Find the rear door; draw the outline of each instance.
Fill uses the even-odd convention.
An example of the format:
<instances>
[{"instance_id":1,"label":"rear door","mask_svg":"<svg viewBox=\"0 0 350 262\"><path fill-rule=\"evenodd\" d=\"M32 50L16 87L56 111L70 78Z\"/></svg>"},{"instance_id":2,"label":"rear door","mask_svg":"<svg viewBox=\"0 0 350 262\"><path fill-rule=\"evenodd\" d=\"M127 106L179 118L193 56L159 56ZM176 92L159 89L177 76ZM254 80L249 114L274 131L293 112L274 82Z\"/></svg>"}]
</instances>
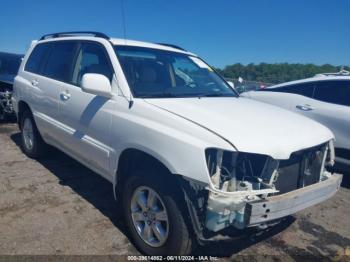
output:
<instances>
[{"instance_id":1,"label":"rear door","mask_svg":"<svg viewBox=\"0 0 350 262\"><path fill-rule=\"evenodd\" d=\"M57 121L59 114L58 110L60 87L53 85L49 79L44 76L43 72L47 63L47 59L52 49L52 43L48 42L46 43L41 43L36 45L30 54L24 67L23 71L19 73L18 77L16 77L16 86L20 86L22 87L17 89L22 92L18 95L23 97L26 102L28 102L33 113L37 125L42 135L46 138L50 136L54 137L58 135L54 126L55 121Z\"/></svg>"},{"instance_id":2,"label":"rear door","mask_svg":"<svg viewBox=\"0 0 350 262\"><path fill-rule=\"evenodd\" d=\"M292 110L305 115L308 116L314 110L313 99L312 99L314 92L315 87L315 83L313 82L305 82L307 83L303 83L297 84L293 86L285 87L285 88L284 92L296 94L297 96L293 97L292 102Z\"/></svg>"},{"instance_id":3,"label":"rear door","mask_svg":"<svg viewBox=\"0 0 350 262\"><path fill-rule=\"evenodd\" d=\"M66 128L67 132L65 134L63 143L69 150L75 156L91 168L103 175L108 176L109 172L110 138L110 133L112 112L115 104L114 100L107 98L83 92L81 88L81 82L82 76L86 73L95 73L104 75L112 82L114 72L111 63L104 46L98 42L80 41L79 46L74 65L71 84L63 87L60 102L60 115L62 123Z\"/></svg>"},{"instance_id":4,"label":"rear door","mask_svg":"<svg viewBox=\"0 0 350 262\"><path fill-rule=\"evenodd\" d=\"M261 101L269 103L304 115L309 116L312 111L314 110L312 95L313 97L314 88L315 84L312 82L307 83L302 83L285 86L274 88L270 88L262 89L256 92L251 92L252 97L257 94L257 99Z\"/></svg>"},{"instance_id":5,"label":"rear door","mask_svg":"<svg viewBox=\"0 0 350 262\"><path fill-rule=\"evenodd\" d=\"M335 135L336 138L335 147L350 150L350 80L333 80L331 81L326 81L318 82L316 86L314 94L315 104L315 109L313 113L313 118L331 129Z\"/></svg>"}]
</instances>

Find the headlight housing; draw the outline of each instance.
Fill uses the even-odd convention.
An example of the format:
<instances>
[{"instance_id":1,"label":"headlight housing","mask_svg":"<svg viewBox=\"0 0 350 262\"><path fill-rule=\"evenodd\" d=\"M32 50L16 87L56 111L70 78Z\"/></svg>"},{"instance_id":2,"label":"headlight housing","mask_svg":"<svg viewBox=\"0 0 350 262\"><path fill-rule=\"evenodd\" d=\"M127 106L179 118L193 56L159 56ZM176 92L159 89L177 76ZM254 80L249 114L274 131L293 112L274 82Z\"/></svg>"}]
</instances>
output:
<instances>
[{"instance_id":1,"label":"headlight housing","mask_svg":"<svg viewBox=\"0 0 350 262\"><path fill-rule=\"evenodd\" d=\"M328 146L326 158L326 165L329 166L334 166L335 162L335 152L334 143L334 139L331 139L328 144Z\"/></svg>"},{"instance_id":2,"label":"headlight housing","mask_svg":"<svg viewBox=\"0 0 350 262\"><path fill-rule=\"evenodd\" d=\"M281 192L286 192L315 183L328 178L328 173L324 170L325 166L330 166L334 164L334 150L333 139L327 143L322 144L314 147L305 149L292 153L289 159L281 160L276 160L269 156L260 154L230 151L217 148L206 148L205 153L208 171L211 180L212 188L220 191L227 192L268 189L275 189Z\"/></svg>"},{"instance_id":3,"label":"headlight housing","mask_svg":"<svg viewBox=\"0 0 350 262\"><path fill-rule=\"evenodd\" d=\"M279 162L266 155L239 152L227 151L216 148L208 148L205 152L208 170L212 183L216 189L228 192L250 190L257 190L269 188L273 188L273 183L276 178L276 172Z\"/></svg>"}]
</instances>

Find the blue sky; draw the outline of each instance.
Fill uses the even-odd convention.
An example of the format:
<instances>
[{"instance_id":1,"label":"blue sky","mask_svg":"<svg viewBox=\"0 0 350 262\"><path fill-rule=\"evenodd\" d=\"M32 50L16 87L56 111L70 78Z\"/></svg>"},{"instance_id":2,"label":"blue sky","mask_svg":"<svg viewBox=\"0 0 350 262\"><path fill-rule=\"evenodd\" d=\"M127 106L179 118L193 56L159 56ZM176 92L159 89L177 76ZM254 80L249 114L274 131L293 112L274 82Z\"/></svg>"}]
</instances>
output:
<instances>
[{"instance_id":1,"label":"blue sky","mask_svg":"<svg viewBox=\"0 0 350 262\"><path fill-rule=\"evenodd\" d=\"M330 63L336 65L350 65L350 0L218 0L214 1L204 0L124 0L124 6L126 21L126 38L155 42L165 42L179 45L201 56L209 63L218 67L240 62L244 64L265 62L270 63L288 62L293 63L312 63L319 64ZM83 30L94 30L104 32L111 36L123 38L121 0L101 0L97 1L83 0L59 0L55 1L37 0L2 0L0 4L0 51L23 53L32 39L38 39L42 34L60 31Z\"/></svg>"}]
</instances>

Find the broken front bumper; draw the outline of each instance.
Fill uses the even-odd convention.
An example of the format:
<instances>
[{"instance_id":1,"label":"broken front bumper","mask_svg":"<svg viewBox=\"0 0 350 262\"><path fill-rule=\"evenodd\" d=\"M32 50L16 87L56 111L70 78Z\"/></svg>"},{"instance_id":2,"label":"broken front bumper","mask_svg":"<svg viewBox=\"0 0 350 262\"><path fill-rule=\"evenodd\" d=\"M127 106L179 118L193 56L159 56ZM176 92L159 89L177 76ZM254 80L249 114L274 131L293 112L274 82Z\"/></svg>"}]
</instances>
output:
<instances>
[{"instance_id":1,"label":"broken front bumper","mask_svg":"<svg viewBox=\"0 0 350 262\"><path fill-rule=\"evenodd\" d=\"M266 224L270 221L282 218L319 203L333 196L339 189L342 179L342 175L336 174L332 174L328 179L284 194L268 197L264 199L257 197L253 200L240 201L237 197L213 194L209 197L207 209L206 226L209 230L216 232L228 226L232 225L238 228L257 226Z\"/></svg>"},{"instance_id":2,"label":"broken front bumper","mask_svg":"<svg viewBox=\"0 0 350 262\"><path fill-rule=\"evenodd\" d=\"M247 203L245 213L245 222L246 226L252 226L257 225L293 214L301 210L319 203L333 196L339 189L342 179L342 175L334 174L326 180L315 184L280 195L269 197L264 200L259 200L261 201Z\"/></svg>"}]
</instances>

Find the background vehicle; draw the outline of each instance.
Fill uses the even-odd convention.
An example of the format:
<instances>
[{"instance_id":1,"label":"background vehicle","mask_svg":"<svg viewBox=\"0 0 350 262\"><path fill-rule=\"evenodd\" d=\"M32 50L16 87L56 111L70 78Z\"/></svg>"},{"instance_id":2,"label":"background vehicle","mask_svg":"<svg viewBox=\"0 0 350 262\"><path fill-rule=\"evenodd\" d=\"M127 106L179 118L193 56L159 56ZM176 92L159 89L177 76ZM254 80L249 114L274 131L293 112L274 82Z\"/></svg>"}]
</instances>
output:
<instances>
[{"instance_id":1,"label":"background vehicle","mask_svg":"<svg viewBox=\"0 0 350 262\"><path fill-rule=\"evenodd\" d=\"M72 32L46 35L34 43L26 55L15 79L13 100L21 132L23 152L32 158L42 156L48 144L59 148L113 183L113 188L116 198L120 201L127 226L136 245L143 253L164 255L189 253L196 242L201 242L217 234L222 229L231 226L241 229L249 227L271 225L283 217L320 202L330 197L338 190L342 177L326 171L324 167L333 163L333 135L329 129L312 120L272 106L241 97L209 66L197 56L173 45L147 43L121 39L114 39L97 32Z\"/></svg>"},{"instance_id":2,"label":"background vehicle","mask_svg":"<svg viewBox=\"0 0 350 262\"><path fill-rule=\"evenodd\" d=\"M338 168L349 171L350 163L350 77L348 72L344 71L339 73L323 74L317 75L312 78L289 82L273 86L254 92L246 93L243 95L251 98L287 109L296 112L313 119L323 124L331 129L335 135L336 161Z\"/></svg>"},{"instance_id":3,"label":"background vehicle","mask_svg":"<svg viewBox=\"0 0 350 262\"><path fill-rule=\"evenodd\" d=\"M225 78L225 80L233 83L236 91L241 94L242 93L252 91L256 91L273 85L274 84L268 83L253 81L246 80L240 77L237 79Z\"/></svg>"},{"instance_id":4,"label":"background vehicle","mask_svg":"<svg viewBox=\"0 0 350 262\"><path fill-rule=\"evenodd\" d=\"M8 53L0 52L0 121L7 119L14 116L14 112L11 99L12 96L13 84L14 79L17 74L23 55L13 54Z\"/></svg>"}]
</instances>

